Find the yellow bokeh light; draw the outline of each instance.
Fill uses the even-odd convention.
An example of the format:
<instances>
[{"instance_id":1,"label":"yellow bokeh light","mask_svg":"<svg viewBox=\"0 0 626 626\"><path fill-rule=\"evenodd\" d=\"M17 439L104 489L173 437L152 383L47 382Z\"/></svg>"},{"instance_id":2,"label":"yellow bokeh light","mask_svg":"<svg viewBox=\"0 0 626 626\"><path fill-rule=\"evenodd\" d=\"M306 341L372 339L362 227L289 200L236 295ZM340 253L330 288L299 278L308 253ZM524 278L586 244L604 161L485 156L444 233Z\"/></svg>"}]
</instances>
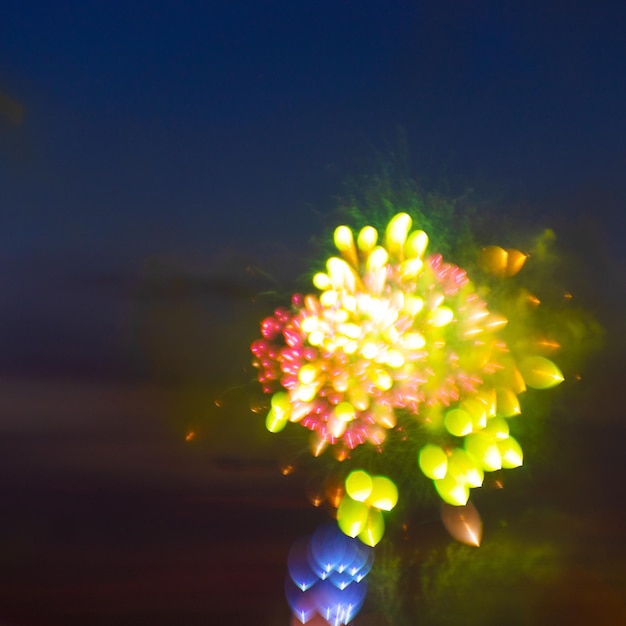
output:
<instances>
[{"instance_id":1,"label":"yellow bokeh light","mask_svg":"<svg viewBox=\"0 0 626 626\"><path fill-rule=\"evenodd\" d=\"M433 444L427 444L419 451L418 462L419 466L423 473L429 478L434 480L444 478L447 472L448 457L442 448Z\"/></svg>"},{"instance_id":2,"label":"yellow bokeh light","mask_svg":"<svg viewBox=\"0 0 626 626\"><path fill-rule=\"evenodd\" d=\"M362 470L356 470L351 472L347 478L345 484L346 491L351 498L356 501L363 502L369 497L372 492L372 485L373 487L372 477L366 472Z\"/></svg>"}]
</instances>

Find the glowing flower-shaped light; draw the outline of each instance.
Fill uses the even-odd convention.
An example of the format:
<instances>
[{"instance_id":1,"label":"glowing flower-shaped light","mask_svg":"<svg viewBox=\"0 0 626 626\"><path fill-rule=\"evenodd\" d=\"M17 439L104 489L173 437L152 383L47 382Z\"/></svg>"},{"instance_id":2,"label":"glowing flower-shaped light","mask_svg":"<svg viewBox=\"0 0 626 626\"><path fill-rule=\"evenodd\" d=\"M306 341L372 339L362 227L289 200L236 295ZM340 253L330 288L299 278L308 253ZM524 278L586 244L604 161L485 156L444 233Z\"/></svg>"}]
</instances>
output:
<instances>
[{"instance_id":1,"label":"glowing flower-shaped light","mask_svg":"<svg viewBox=\"0 0 626 626\"><path fill-rule=\"evenodd\" d=\"M312 277L318 293L293 297L291 310L281 308L261 323L262 338L253 343L252 350L265 392L273 394L266 424L270 432L278 432L289 422L299 423L313 432L312 451L317 456L329 445L334 445L338 459L344 459L350 450L368 441L380 447L389 429L395 428L400 414L412 417L432 431L446 435L446 445L426 444L419 456L419 468L430 478L444 502L458 506L467 504L470 488L481 486L484 472L522 464L522 448L509 434L506 420L520 413L518 397L528 386L545 389L564 380L557 366L543 356L525 355L519 364L501 335L508 319L490 309L462 268L445 262L440 254L426 255L428 237L423 230L411 231L412 219L404 212L390 219L381 242L375 229L368 225L355 236L347 225L336 228L333 239L339 255L328 258L325 271ZM518 251L492 247L482 251L478 264L486 271L503 278L517 274L527 257Z\"/></svg>"}]
</instances>

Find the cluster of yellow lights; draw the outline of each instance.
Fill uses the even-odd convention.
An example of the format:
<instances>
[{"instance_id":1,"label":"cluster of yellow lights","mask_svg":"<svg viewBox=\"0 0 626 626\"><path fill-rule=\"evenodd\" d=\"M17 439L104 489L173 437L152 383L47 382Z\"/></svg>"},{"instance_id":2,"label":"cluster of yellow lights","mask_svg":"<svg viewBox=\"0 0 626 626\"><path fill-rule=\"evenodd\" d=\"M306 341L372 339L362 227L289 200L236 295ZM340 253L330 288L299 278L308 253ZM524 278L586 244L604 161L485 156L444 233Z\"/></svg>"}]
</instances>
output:
<instances>
[{"instance_id":1,"label":"cluster of yellow lights","mask_svg":"<svg viewBox=\"0 0 626 626\"><path fill-rule=\"evenodd\" d=\"M351 537L357 537L364 543L373 547L380 541L384 533L385 526L382 511L391 511L398 502L398 491L395 483L385 476L372 476L363 470L355 470L349 474L345 482L345 492L337 511L337 521L340 529L347 535Z\"/></svg>"},{"instance_id":2,"label":"cluster of yellow lights","mask_svg":"<svg viewBox=\"0 0 626 626\"><path fill-rule=\"evenodd\" d=\"M412 219L406 214L398 214L390 222L386 232L386 247L376 245L379 233L369 225L359 232L356 248L352 232L346 225L336 228L334 239L336 246L345 258L331 257L327 262L327 273L317 273L313 279L314 285L323 292L318 300L323 308L322 315L308 316L302 327L312 345L319 346L330 352L340 349L347 354L358 354L369 361L394 368L404 365L406 352L423 348L426 340L420 332L412 331L403 332L396 324L401 317L413 319L424 309L424 298L396 289L389 295L385 288L388 283L415 281L422 271L424 263L422 259L428 243L428 237L424 231L415 231L407 238ZM448 308L440 306L441 302L433 302L429 322L434 326L443 326L453 320L453 312ZM380 373L376 378L377 386L383 390L389 389L392 383L390 377ZM394 266L389 264L390 259L399 263Z\"/></svg>"},{"instance_id":3,"label":"cluster of yellow lights","mask_svg":"<svg viewBox=\"0 0 626 626\"><path fill-rule=\"evenodd\" d=\"M314 275L313 283L322 292L319 298L312 295L306 297L300 327L307 344L319 349L319 358L303 364L298 373L298 385L288 393L293 410L288 418L297 422L325 386L341 396L326 421L324 442L343 437L350 423L367 411L366 420L373 426L361 432L373 443L382 443L384 430L395 427L396 417L392 408L407 408L417 413L417 406L430 391L423 383L432 380L431 387L436 387L446 342L445 329L454 321L466 341L485 331L492 332L507 322L499 316L490 314L479 301L466 303L465 307L455 312L448 302L450 296L433 278L436 270L423 260L429 239L423 230L411 231L411 217L401 212L391 220L385 232L384 245L377 245L378 232L369 225L360 231L355 241L352 231L345 225L335 230L334 241L341 256L327 259L327 272ZM443 272L453 267L455 274L446 277L454 293L462 291L467 280L464 271L446 264ZM440 382L444 396L456 382L449 378ZM477 359L466 354L464 366Z\"/></svg>"},{"instance_id":4,"label":"cluster of yellow lights","mask_svg":"<svg viewBox=\"0 0 626 626\"><path fill-rule=\"evenodd\" d=\"M350 450L367 441L380 446L387 430L396 427L398 409L416 418L427 432L451 434L446 445L427 444L420 450L418 464L445 502L459 507L468 503L470 489L483 485L484 472L521 466L524 457L520 445L509 433L508 420L521 412L518 396L528 388L546 389L557 385L564 379L558 367L530 346L512 353L501 335L509 320L489 310L463 269L444 262L440 255L425 256L429 238L423 230L411 231L412 221L407 213L399 213L389 221L380 244L377 230L367 225L356 236L348 226L338 226L333 237L339 255L328 258L325 272L316 273L312 280L320 295L307 295L283 333L288 347L277 357L284 375L280 382L284 389L274 393L266 423L269 430L277 433L288 422L298 422L313 431L312 453L319 455L328 444L336 444L337 459L344 460ZM346 483L346 494L338 509L338 524L349 536L358 536L371 545L384 528L381 507L373 502L371 494L360 500ZM518 251L491 246L482 250L477 263L485 271L501 278L508 278L520 272L528 256ZM544 339L539 351L559 348L556 343ZM526 306L535 306L540 302L529 294ZM357 480L367 482L362 473Z\"/></svg>"},{"instance_id":5,"label":"cluster of yellow lights","mask_svg":"<svg viewBox=\"0 0 626 626\"><path fill-rule=\"evenodd\" d=\"M300 327L309 345L319 349L319 357L302 365L298 373L298 385L288 393L291 406L290 421L299 421L322 389L330 386L338 400L326 420L325 433L313 447L318 451L331 439L342 438L352 422L366 413L372 427L367 430L367 438L374 443L381 443L385 430L396 426L395 408L406 408L415 413L419 412L418 405L447 405L472 392L488 378L493 379L493 388L474 398L472 403L473 426L461 424L463 412L446 416L446 425L452 434L462 436L485 424L485 416L493 412L475 409L478 404L489 405L495 393L499 413L508 416L520 413L516 395L525 389L524 381L517 366L508 355L508 348L495 335L508 322L503 316L489 312L460 268L448 265L448 289L432 279L438 270L423 259L429 239L423 230L410 231L412 220L405 212L391 218L385 232L383 245L378 245L378 232L371 226L364 227L355 238L348 226L339 226L334 233L334 242L342 256L328 258L325 272L316 273L312 282L321 292L320 297L306 296ZM497 275L512 276L523 267L526 256L518 251L491 247L483 250L479 261L483 267ZM553 379L549 373L539 385L549 385ZM553 369L551 364L540 376ZM453 352L450 343L457 345Z\"/></svg>"}]
</instances>

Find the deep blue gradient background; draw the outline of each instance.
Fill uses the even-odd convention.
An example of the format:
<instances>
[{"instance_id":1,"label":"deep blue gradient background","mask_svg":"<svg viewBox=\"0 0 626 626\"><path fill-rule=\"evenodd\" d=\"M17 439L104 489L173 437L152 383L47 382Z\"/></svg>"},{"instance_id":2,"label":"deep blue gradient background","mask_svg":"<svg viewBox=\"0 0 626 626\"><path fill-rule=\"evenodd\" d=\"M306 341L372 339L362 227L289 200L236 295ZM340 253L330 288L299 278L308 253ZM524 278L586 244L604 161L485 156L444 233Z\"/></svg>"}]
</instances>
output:
<instances>
[{"instance_id":1,"label":"deep blue gradient background","mask_svg":"<svg viewBox=\"0 0 626 626\"><path fill-rule=\"evenodd\" d=\"M66 353L68 361L110 358L111 349L98 336L115 332L111 325L116 306L101 276L134 277L149 256L167 256L215 274L226 253L260 255L253 247L279 245L297 250L321 229L320 218L335 207L332 199L347 176L359 171L375 145L383 154L401 126L412 154L413 173L432 190L477 188L479 198L505 195L508 202L528 202L531 219L545 214L592 221L613 266L623 267L625 134L626 48L622 35L625 18L620 3L565 3L426 2L233 2L169 2L3 3L0 27L0 77L4 89L25 107L21 125L2 119L2 239L0 248L6 271L1 295L5 359L24 361L24 348L32 353L32 365Z\"/></svg>"}]
</instances>

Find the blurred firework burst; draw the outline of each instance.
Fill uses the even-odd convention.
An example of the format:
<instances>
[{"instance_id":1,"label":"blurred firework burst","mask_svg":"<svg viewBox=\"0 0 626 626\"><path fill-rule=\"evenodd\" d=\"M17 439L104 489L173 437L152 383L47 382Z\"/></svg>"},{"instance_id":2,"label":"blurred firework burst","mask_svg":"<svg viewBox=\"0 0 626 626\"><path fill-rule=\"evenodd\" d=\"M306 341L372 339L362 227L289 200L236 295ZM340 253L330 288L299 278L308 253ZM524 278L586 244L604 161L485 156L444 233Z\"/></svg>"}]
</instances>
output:
<instances>
[{"instance_id":1,"label":"blurred firework burst","mask_svg":"<svg viewBox=\"0 0 626 626\"><path fill-rule=\"evenodd\" d=\"M416 464L431 481L446 506L467 507L470 489L483 485L484 473L522 465L522 448L509 431L509 420L522 413L518 397L528 388L547 389L564 381L560 369L546 357L559 348L558 343L534 328L531 314L540 301L523 288L493 288L493 284L517 275L524 266L528 256L518 250L489 246L478 254L476 279L437 253L428 253L429 236L422 230L412 230L412 218L405 212L391 217L381 237L373 226L365 226L356 234L346 225L339 226L333 234L337 254L327 259L325 271L313 275L314 294L292 296L291 308L279 308L261 323L261 338L251 344L259 379L272 404L265 423L270 432L279 432L291 422L312 431L310 448L315 457L331 447L345 483L335 504L338 526L346 534L374 547L385 533L382 512L392 510L399 496L395 483L385 476L371 476L358 466L356 448L369 445L379 452L401 445L412 445L417 454ZM468 530L474 544L479 543L479 528ZM465 524L471 518L480 524L479 515L463 516ZM402 437L387 437L393 431L402 431Z\"/></svg>"}]
</instances>

